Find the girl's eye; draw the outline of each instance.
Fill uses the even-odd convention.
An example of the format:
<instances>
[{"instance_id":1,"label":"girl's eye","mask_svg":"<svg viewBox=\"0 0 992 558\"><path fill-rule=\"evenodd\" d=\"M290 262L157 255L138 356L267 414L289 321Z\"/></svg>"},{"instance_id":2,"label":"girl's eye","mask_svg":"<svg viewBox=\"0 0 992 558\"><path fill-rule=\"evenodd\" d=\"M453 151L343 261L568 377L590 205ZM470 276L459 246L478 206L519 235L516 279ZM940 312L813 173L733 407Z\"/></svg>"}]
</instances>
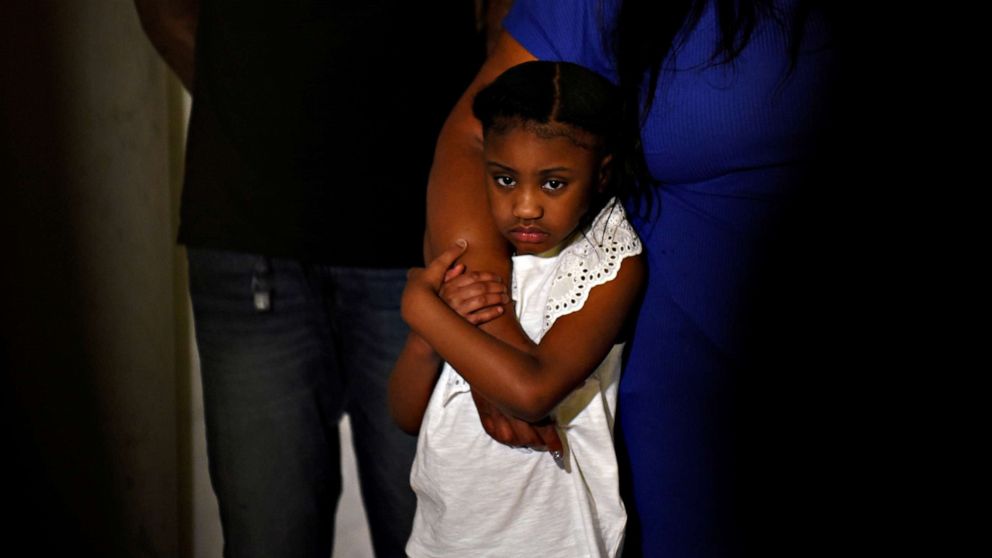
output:
<instances>
[{"instance_id":1,"label":"girl's eye","mask_svg":"<svg viewBox=\"0 0 992 558\"><path fill-rule=\"evenodd\" d=\"M494 176L495 181L498 185L504 187L511 187L515 185L515 181L512 177L505 175Z\"/></svg>"},{"instance_id":2,"label":"girl's eye","mask_svg":"<svg viewBox=\"0 0 992 558\"><path fill-rule=\"evenodd\" d=\"M552 179L548 179L542 186L545 190L554 191L559 190L567 184L560 180Z\"/></svg>"}]
</instances>

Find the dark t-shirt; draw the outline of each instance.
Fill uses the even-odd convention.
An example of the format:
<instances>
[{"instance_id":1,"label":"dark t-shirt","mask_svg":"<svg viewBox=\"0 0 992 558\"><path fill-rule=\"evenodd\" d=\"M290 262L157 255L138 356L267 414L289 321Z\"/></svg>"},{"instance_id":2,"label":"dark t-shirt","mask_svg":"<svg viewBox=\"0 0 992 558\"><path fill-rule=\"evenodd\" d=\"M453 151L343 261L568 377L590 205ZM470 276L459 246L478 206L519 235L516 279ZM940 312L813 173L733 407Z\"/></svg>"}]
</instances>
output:
<instances>
[{"instance_id":1,"label":"dark t-shirt","mask_svg":"<svg viewBox=\"0 0 992 558\"><path fill-rule=\"evenodd\" d=\"M197 39L195 92L189 130L179 241L187 245L296 257L337 265L371 267L409 266L422 261L425 189L435 142L443 120L482 62L482 42L475 30L473 1L411 3L398 0L339 2L312 0L202 0Z\"/></svg>"}]
</instances>

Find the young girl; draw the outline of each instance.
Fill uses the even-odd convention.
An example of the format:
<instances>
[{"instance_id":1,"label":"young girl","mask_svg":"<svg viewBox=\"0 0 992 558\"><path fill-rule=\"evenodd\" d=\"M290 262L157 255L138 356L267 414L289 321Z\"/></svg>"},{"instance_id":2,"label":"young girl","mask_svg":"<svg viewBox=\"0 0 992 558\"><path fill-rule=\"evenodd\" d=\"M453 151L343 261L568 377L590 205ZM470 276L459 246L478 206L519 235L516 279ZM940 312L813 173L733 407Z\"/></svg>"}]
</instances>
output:
<instances>
[{"instance_id":1,"label":"young girl","mask_svg":"<svg viewBox=\"0 0 992 558\"><path fill-rule=\"evenodd\" d=\"M468 247L462 240L424 268L411 271L402 302L403 316L414 332L395 367L390 387L390 402L396 422L407 431L419 432L418 451L410 479L419 500L413 530L406 551L411 556L511 556L614 557L621 551L626 515L619 494L612 431L625 321L645 278L640 243L615 196L618 182L611 171L621 167L617 150L619 109L613 85L597 74L574 64L538 61L512 67L476 96L472 111L482 123L490 209L497 228L514 248L511 294L521 326L536 344L523 351L497 340L474 326L498 314L506 294L497 277L486 274L459 275L464 268L454 263ZM468 384L507 413L531 421L553 417L566 450L554 460L526 449L506 447L492 440L480 427Z\"/></svg>"}]
</instances>

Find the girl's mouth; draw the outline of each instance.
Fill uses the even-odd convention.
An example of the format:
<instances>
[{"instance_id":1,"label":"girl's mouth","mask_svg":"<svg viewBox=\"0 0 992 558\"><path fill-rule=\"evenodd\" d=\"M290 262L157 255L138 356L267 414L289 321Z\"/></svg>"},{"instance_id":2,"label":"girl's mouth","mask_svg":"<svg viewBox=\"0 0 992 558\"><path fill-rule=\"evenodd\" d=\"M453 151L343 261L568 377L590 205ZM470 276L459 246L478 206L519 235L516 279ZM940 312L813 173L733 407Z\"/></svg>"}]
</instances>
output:
<instances>
[{"instance_id":1,"label":"girl's mouth","mask_svg":"<svg viewBox=\"0 0 992 558\"><path fill-rule=\"evenodd\" d=\"M530 243L536 244L544 242L549 237L549 233L537 227L529 227L520 226L512 228L509 232L509 235L514 241L527 244Z\"/></svg>"}]
</instances>

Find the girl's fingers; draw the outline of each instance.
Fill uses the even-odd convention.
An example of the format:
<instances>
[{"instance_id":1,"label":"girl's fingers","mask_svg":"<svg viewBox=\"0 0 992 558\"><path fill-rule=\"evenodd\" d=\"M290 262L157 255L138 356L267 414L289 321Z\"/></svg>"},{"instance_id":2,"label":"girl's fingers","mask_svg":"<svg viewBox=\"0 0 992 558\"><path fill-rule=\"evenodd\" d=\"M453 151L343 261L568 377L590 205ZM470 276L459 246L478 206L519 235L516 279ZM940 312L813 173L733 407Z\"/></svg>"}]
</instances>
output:
<instances>
[{"instance_id":1,"label":"girl's fingers","mask_svg":"<svg viewBox=\"0 0 992 558\"><path fill-rule=\"evenodd\" d=\"M501 306L509 302L509 296L504 293L491 293L476 297L467 301L468 305L478 310L491 306Z\"/></svg>"},{"instance_id":2,"label":"girl's fingers","mask_svg":"<svg viewBox=\"0 0 992 558\"><path fill-rule=\"evenodd\" d=\"M470 300L482 296L493 294L506 294L507 291L504 285L497 283L477 283L467 287L461 288L448 288L442 296L449 298L456 303Z\"/></svg>"},{"instance_id":3,"label":"girl's fingers","mask_svg":"<svg viewBox=\"0 0 992 558\"><path fill-rule=\"evenodd\" d=\"M507 294L508 289L506 288L505 284L497 282L474 282L464 286L458 286L461 276L448 283L443 284L440 290L440 295L443 300L453 307L459 306L472 299L482 296L493 294Z\"/></svg>"},{"instance_id":4,"label":"girl's fingers","mask_svg":"<svg viewBox=\"0 0 992 558\"><path fill-rule=\"evenodd\" d=\"M471 324L476 325L481 325L497 318L503 314L503 306L493 306L470 314L466 317Z\"/></svg>"},{"instance_id":5,"label":"girl's fingers","mask_svg":"<svg viewBox=\"0 0 992 558\"><path fill-rule=\"evenodd\" d=\"M470 274L475 281L484 282L494 282L502 284L502 277L493 273L487 272L474 272Z\"/></svg>"},{"instance_id":6,"label":"girl's fingers","mask_svg":"<svg viewBox=\"0 0 992 558\"><path fill-rule=\"evenodd\" d=\"M470 313L490 306L507 304L510 300L509 294L502 290L495 290L491 292L478 292L469 294L464 292L444 292L440 293L441 298L453 309L461 315L466 316Z\"/></svg>"},{"instance_id":7,"label":"girl's fingers","mask_svg":"<svg viewBox=\"0 0 992 558\"><path fill-rule=\"evenodd\" d=\"M551 452L557 452L560 456L563 451L563 446L556 429L553 423L549 424L539 425L534 426L536 434L542 439L544 447Z\"/></svg>"},{"instance_id":8,"label":"girl's fingers","mask_svg":"<svg viewBox=\"0 0 992 558\"><path fill-rule=\"evenodd\" d=\"M526 447L538 451L546 451L548 448L539 427L527 422L511 417L507 417L510 428L513 430L513 445L519 447Z\"/></svg>"},{"instance_id":9,"label":"girl's fingers","mask_svg":"<svg viewBox=\"0 0 992 558\"><path fill-rule=\"evenodd\" d=\"M446 272L443 280L445 284L450 282L461 275L465 270L465 266L461 263L457 263Z\"/></svg>"},{"instance_id":10,"label":"girl's fingers","mask_svg":"<svg viewBox=\"0 0 992 558\"><path fill-rule=\"evenodd\" d=\"M464 288L477 283L486 283L493 282L497 284L502 284L502 278L494 274L486 272L471 272L467 273L463 273L452 278L450 281L446 279L445 283L448 288ZM452 269L462 268L462 272L465 270L463 264L457 264Z\"/></svg>"},{"instance_id":11,"label":"girl's fingers","mask_svg":"<svg viewBox=\"0 0 992 558\"><path fill-rule=\"evenodd\" d=\"M493 293L474 297L467 299L457 306L456 311L460 314L465 317L474 312L494 306L501 306L509 302L509 297L505 294L497 293Z\"/></svg>"},{"instance_id":12,"label":"girl's fingers","mask_svg":"<svg viewBox=\"0 0 992 558\"><path fill-rule=\"evenodd\" d=\"M476 282L463 287L455 287L452 292L456 291L461 294L464 299L470 297L490 293L506 293L508 290L505 284L497 282L487 281L489 282Z\"/></svg>"}]
</instances>

